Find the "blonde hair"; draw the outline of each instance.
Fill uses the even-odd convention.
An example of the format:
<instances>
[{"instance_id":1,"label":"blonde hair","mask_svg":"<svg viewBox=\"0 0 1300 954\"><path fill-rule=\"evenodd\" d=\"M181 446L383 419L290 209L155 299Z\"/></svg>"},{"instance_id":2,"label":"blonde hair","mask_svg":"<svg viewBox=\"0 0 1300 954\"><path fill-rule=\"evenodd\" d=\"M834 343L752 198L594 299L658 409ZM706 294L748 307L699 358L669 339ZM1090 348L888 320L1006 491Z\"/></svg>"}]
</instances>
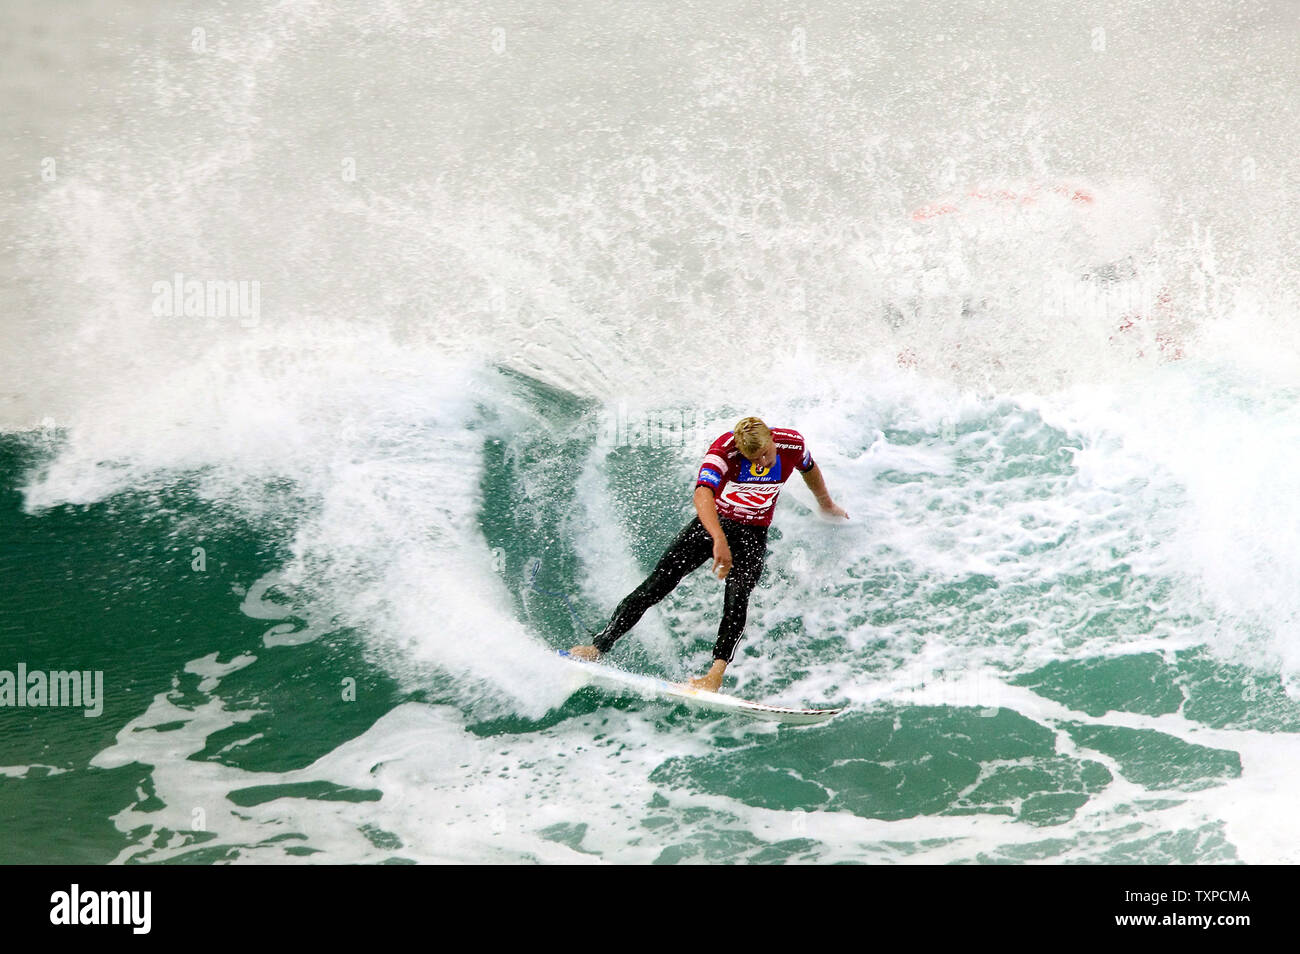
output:
<instances>
[{"instance_id":1,"label":"blonde hair","mask_svg":"<svg viewBox=\"0 0 1300 954\"><path fill-rule=\"evenodd\" d=\"M748 458L760 453L772 437L770 430L762 420L756 417L744 417L736 425L733 432L736 446L741 453Z\"/></svg>"}]
</instances>

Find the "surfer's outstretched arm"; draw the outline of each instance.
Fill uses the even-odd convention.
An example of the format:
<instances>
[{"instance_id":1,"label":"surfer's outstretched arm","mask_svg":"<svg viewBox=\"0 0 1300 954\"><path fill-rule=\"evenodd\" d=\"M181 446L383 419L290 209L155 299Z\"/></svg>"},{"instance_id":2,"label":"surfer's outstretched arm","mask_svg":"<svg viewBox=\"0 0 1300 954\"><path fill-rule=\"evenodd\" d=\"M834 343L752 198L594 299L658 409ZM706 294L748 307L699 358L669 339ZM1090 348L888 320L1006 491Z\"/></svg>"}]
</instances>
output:
<instances>
[{"instance_id":1,"label":"surfer's outstretched arm","mask_svg":"<svg viewBox=\"0 0 1300 954\"><path fill-rule=\"evenodd\" d=\"M814 495L822 511L827 514L847 519L849 515L833 501L826 486L823 476L818 465L814 463L812 467L801 475L807 485Z\"/></svg>"}]
</instances>

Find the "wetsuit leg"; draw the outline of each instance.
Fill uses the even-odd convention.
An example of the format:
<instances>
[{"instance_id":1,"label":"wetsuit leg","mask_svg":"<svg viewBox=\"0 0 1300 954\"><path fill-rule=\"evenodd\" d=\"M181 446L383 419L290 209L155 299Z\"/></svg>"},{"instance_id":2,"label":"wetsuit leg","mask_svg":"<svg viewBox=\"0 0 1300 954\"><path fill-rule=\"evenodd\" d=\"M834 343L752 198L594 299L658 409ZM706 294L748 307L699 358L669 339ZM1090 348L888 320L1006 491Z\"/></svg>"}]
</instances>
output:
<instances>
[{"instance_id":1,"label":"wetsuit leg","mask_svg":"<svg viewBox=\"0 0 1300 954\"><path fill-rule=\"evenodd\" d=\"M733 555L733 566L726 578L723 616L713 657L730 663L744 631L750 594L761 576L766 554L767 528L724 521L723 528Z\"/></svg>"},{"instance_id":2,"label":"wetsuit leg","mask_svg":"<svg viewBox=\"0 0 1300 954\"><path fill-rule=\"evenodd\" d=\"M682 530L666 550L651 575L621 602L604 630L592 642L600 652L606 653L613 647L614 643L636 624L647 609L659 602L675 588L684 576L702 565L712 554L712 540L697 516Z\"/></svg>"}]
</instances>

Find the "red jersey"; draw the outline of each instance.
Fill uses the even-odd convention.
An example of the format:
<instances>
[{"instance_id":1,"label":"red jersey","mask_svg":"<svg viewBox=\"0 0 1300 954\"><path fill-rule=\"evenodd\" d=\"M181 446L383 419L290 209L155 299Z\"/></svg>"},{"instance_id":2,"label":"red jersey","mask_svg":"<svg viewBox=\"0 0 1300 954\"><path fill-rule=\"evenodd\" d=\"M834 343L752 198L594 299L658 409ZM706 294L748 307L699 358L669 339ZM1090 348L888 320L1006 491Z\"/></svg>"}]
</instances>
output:
<instances>
[{"instance_id":1,"label":"red jersey","mask_svg":"<svg viewBox=\"0 0 1300 954\"><path fill-rule=\"evenodd\" d=\"M726 433L712 443L700 467L695 487L705 486L713 491L717 511L720 517L742 523L763 526L770 526L776 501L783 485L796 470L805 473L815 466L801 434L793 429L772 428L771 432L778 454L771 468L764 470L753 465L736 447L733 432Z\"/></svg>"}]
</instances>

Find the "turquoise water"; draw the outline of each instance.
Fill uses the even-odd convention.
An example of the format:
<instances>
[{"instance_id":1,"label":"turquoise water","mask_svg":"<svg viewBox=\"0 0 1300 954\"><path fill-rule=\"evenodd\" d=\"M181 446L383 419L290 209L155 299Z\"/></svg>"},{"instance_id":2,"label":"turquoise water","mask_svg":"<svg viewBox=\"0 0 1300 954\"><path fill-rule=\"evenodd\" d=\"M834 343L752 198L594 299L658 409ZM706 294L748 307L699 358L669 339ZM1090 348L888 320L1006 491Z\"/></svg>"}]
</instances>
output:
<instances>
[{"instance_id":1,"label":"turquoise water","mask_svg":"<svg viewBox=\"0 0 1300 954\"><path fill-rule=\"evenodd\" d=\"M481 503L475 515L501 596L493 611L521 634L514 666L535 669L511 699L447 658L404 653L318 584L284 582L295 557L293 528L322 509L284 484L267 490L283 507L257 524L202 498L197 474L94 502L25 513L14 487L58 451L60 436L5 440L5 642L30 668L103 670L104 714L88 719L77 708L5 710L5 814L20 821L6 847L6 861L453 860L838 861L1190 863L1244 861L1230 828L1245 824L1232 802L1253 792L1251 763L1285 751L1300 715L1278 672L1219 658L1194 638L1211 622L1173 573L1135 571L1126 558L1162 541L1145 526L1110 511L1163 506L1126 486L1099 508L1061 446L1083 442L1004 400L985 408L954 442L913 429L880 430L871 446L823 455L827 473L869 465L875 474L845 494L862 527L819 523L793 488L785 500L732 689L752 698L853 707L822 727L779 728L582 686L545 655L602 618L600 599L573 582L592 575L586 532L628 547L623 578L646 572L682 517L686 492L657 473L689 474L693 447L606 447L575 406L533 387L517 393L558 431L507 443L478 424ZM707 666L721 590L699 573L616 650L618 664L675 678ZM633 501L594 531L573 527L584 506L580 485L555 476L576 460L600 471L612 498ZM397 561L391 554L370 565L330 565L327 573L366 576L372 601L403 599L383 591ZM443 628L437 606L420 604L429 639L477 638L473 630ZM949 538L984 540L967 551Z\"/></svg>"},{"instance_id":2,"label":"turquoise water","mask_svg":"<svg viewBox=\"0 0 1300 954\"><path fill-rule=\"evenodd\" d=\"M815 12L725 4L632 18L609 5L232 9L218 15L143 3L83 34L32 5L5 13L21 50L4 101L19 119L5 148L6 277L0 448L0 699L6 671L102 673L102 705L0 707L2 862L1287 863L1300 860L1292 797L1300 724L1298 452L1293 218L1290 7L1203 2L1212 41L1108 4L1031 6L996 17L980 5L825 4ZM850 707L826 725L778 727L587 686L553 651L587 639L691 515L693 473L711 440L750 412L802 431L849 523L823 521L798 480L783 493L746 633L724 689L770 703ZM696 573L617 646L614 664L675 679L707 669L721 606L720 583ZM259 314L182 313L155 306L175 277L259 285ZM25 107L52 59L78 68L87 90Z\"/></svg>"}]
</instances>

